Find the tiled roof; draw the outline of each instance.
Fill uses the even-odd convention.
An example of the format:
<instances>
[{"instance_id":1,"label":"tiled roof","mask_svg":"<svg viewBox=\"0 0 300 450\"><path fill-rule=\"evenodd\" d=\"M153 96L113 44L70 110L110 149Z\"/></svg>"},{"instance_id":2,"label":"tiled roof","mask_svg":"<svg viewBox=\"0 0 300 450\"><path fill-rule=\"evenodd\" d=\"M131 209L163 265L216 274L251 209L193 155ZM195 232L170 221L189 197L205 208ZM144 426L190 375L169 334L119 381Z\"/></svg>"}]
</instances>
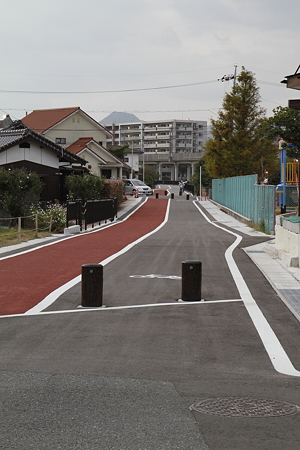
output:
<instances>
[{"instance_id":1,"label":"tiled roof","mask_svg":"<svg viewBox=\"0 0 300 450\"><path fill-rule=\"evenodd\" d=\"M37 132L42 133L49 129L80 109L79 107L75 107L71 108L48 109L42 110L35 110L21 119L24 124L29 128Z\"/></svg>"},{"instance_id":2,"label":"tiled roof","mask_svg":"<svg viewBox=\"0 0 300 450\"><path fill-rule=\"evenodd\" d=\"M102 125L96 121L86 113L79 108L81 107L71 107L69 108L46 109L44 110L35 110L21 119L26 126L34 131L41 133L45 132L67 118L68 117L78 111L82 114L101 129L107 136L112 137L112 133L109 131Z\"/></svg>"},{"instance_id":3,"label":"tiled roof","mask_svg":"<svg viewBox=\"0 0 300 450\"><path fill-rule=\"evenodd\" d=\"M54 151L59 155L62 160L85 165L86 161L80 157L64 149L59 145L51 141L44 136L31 130L27 128L21 129L8 129L0 131L0 152L8 149L21 142L25 139L30 138L41 143Z\"/></svg>"},{"instance_id":4,"label":"tiled roof","mask_svg":"<svg viewBox=\"0 0 300 450\"><path fill-rule=\"evenodd\" d=\"M92 137L88 137L84 138L81 138L79 139L68 147L67 148L69 152L76 154L84 149L90 141L94 140L93 139Z\"/></svg>"},{"instance_id":5,"label":"tiled roof","mask_svg":"<svg viewBox=\"0 0 300 450\"><path fill-rule=\"evenodd\" d=\"M117 166L124 165L124 162L122 161L100 144L95 141L92 137L85 137L79 139L68 147L67 148L68 151L72 153L77 154L86 148L108 164L112 166ZM102 157L101 157L95 152L92 149L88 148L88 143L92 142L103 150L106 154L110 155L114 158L116 162L107 161Z\"/></svg>"},{"instance_id":6,"label":"tiled roof","mask_svg":"<svg viewBox=\"0 0 300 450\"><path fill-rule=\"evenodd\" d=\"M12 132L8 133L0 133L0 150L1 148L6 146L20 140L20 138L23 138L25 133L25 130L21 131L15 132L12 134Z\"/></svg>"}]
</instances>

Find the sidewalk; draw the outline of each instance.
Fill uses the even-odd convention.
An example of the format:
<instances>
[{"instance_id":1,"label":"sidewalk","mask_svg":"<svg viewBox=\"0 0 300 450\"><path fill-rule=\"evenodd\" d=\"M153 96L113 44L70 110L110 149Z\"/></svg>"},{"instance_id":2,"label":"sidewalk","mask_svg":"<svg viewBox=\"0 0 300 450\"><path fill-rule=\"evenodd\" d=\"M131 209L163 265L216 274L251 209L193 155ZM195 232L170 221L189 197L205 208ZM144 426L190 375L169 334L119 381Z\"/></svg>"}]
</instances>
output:
<instances>
[{"instance_id":1,"label":"sidewalk","mask_svg":"<svg viewBox=\"0 0 300 450\"><path fill-rule=\"evenodd\" d=\"M282 300L300 322L300 268L294 267L288 267L284 265L282 261L277 255L275 249L275 238L259 244L244 248L244 250L261 271L267 279ZM246 225L220 210L218 206L208 201L201 201L200 204L206 209L208 213L212 215L219 224L223 224L231 228L236 231L244 233L251 236L269 236L264 233L255 231Z\"/></svg>"}]
</instances>

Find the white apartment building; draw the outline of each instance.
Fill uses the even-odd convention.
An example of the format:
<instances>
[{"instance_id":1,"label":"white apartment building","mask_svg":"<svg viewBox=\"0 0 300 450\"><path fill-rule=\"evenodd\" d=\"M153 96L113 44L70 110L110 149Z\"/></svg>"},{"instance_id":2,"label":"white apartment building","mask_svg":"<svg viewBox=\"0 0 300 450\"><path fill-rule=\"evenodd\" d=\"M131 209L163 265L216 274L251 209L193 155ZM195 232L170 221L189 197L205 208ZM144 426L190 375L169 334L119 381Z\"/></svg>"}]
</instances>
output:
<instances>
[{"instance_id":1,"label":"white apartment building","mask_svg":"<svg viewBox=\"0 0 300 450\"><path fill-rule=\"evenodd\" d=\"M129 166L131 155L139 153L139 163L143 166L152 166L159 174L160 180L178 180L182 178L189 180L194 172L194 164L203 156L207 133L207 121L179 120L162 121L138 122L105 125L105 127L114 137L107 137L107 145L123 145L128 144L131 151L127 157Z\"/></svg>"}]
</instances>

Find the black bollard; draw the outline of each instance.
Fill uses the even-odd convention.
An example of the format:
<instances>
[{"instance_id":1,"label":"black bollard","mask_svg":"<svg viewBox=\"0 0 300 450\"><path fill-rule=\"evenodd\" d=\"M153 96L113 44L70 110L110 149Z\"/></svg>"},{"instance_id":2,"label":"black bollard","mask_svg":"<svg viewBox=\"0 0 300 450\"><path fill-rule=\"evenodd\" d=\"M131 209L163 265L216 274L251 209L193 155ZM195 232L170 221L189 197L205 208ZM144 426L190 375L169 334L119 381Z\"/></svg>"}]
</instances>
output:
<instances>
[{"instance_id":1,"label":"black bollard","mask_svg":"<svg viewBox=\"0 0 300 450\"><path fill-rule=\"evenodd\" d=\"M202 272L202 262L198 261L182 261L182 295L181 299L184 301L201 301Z\"/></svg>"},{"instance_id":2,"label":"black bollard","mask_svg":"<svg viewBox=\"0 0 300 450\"><path fill-rule=\"evenodd\" d=\"M164 193L165 197L166 196L168 195L168 191L165 190Z\"/></svg>"},{"instance_id":3,"label":"black bollard","mask_svg":"<svg viewBox=\"0 0 300 450\"><path fill-rule=\"evenodd\" d=\"M186 200L189 200L189 194L186 194Z\"/></svg>"},{"instance_id":4,"label":"black bollard","mask_svg":"<svg viewBox=\"0 0 300 450\"><path fill-rule=\"evenodd\" d=\"M171 193L171 199L174 199L174 193Z\"/></svg>"},{"instance_id":5,"label":"black bollard","mask_svg":"<svg viewBox=\"0 0 300 450\"><path fill-rule=\"evenodd\" d=\"M84 307L102 307L103 291L103 266L99 264L83 264L82 267L82 279L81 283L82 289L82 298L81 305Z\"/></svg>"},{"instance_id":6,"label":"black bollard","mask_svg":"<svg viewBox=\"0 0 300 450\"><path fill-rule=\"evenodd\" d=\"M159 198L159 193L156 193L156 198Z\"/></svg>"}]
</instances>

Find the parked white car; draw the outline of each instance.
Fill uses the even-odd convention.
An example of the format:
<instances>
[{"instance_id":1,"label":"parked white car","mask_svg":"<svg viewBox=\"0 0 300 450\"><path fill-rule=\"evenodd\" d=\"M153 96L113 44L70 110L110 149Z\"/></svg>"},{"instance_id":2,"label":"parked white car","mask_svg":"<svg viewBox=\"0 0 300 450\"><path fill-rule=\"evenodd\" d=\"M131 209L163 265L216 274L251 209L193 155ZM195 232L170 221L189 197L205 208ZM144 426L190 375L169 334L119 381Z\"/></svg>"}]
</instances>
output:
<instances>
[{"instance_id":1,"label":"parked white car","mask_svg":"<svg viewBox=\"0 0 300 450\"><path fill-rule=\"evenodd\" d=\"M124 179L125 187L125 194L130 195L135 195L137 190L138 191L138 195L152 195L153 193L153 189L148 186L143 182L137 179L126 179L125 181Z\"/></svg>"}]
</instances>

